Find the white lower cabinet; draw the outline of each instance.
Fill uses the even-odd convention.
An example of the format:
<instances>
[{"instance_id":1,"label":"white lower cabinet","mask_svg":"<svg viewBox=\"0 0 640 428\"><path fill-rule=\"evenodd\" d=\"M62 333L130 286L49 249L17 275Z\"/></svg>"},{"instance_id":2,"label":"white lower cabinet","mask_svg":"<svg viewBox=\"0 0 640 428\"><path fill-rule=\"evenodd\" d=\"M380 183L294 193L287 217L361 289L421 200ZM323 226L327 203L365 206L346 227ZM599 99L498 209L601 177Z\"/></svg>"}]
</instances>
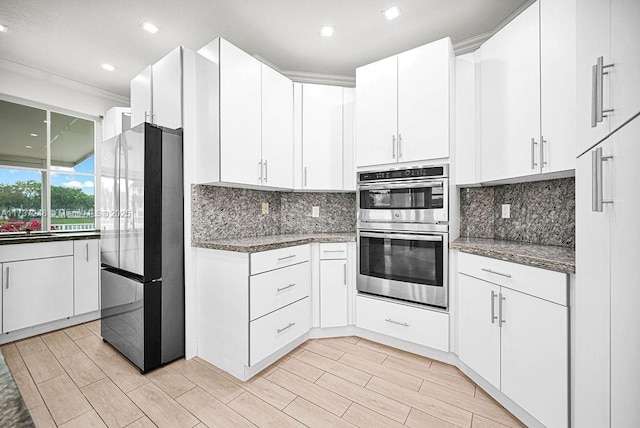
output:
<instances>
[{"instance_id":1,"label":"white lower cabinet","mask_svg":"<svg viewBox=\"0 0 640 428\"><path fill-rule=\"evenodd\" d=\"M361 328L417 344L447 352L449 351L449 314L373 298L357 296L357 316L356 325Z\"/></svg>"},{"instance_id":2,"label":"white lower cabinet","mask_svg":"<svg viewBox=\"0 0 640 428\"><path fill-rule=\"evenodd\" d=\"M74 315L78 315L99 310L100 309L99 300L100 291L99 286L100 253L99 248L99 240L82 240L74 241L73 273L74 289Z\"/></svg>"},{"instance_id":3,"label":"white lower cabinet","mask_svg":"<svg viewBox=\"0 0 640 428\"><path fill-rule=\"evenodd\" d=\"M60 257L18 261L3 263L4 284L3 293L3 332L9 332L68 317L73 316L73 256L68 256Z\"/></svg>"},{"instance_id":4,"label":"white lower cabinet","mask_svg":"<svg viewBox=\"0 0 640 428\"><path fill-rule=\"evenodd\" d=\"M539 269L463 253L458 254L458 353L461 361L546 426L553 427L567 426L569 419L569 352L568 329L569 311L568 306L547 299L549 287L555 287L558 293L567 295L568 280L566 274ZM531 283L533 278L543 281L540 285L544 298L536 295ZM479 271L494 276L497 283L474 277Z\"/></svg>"}]
</instances>

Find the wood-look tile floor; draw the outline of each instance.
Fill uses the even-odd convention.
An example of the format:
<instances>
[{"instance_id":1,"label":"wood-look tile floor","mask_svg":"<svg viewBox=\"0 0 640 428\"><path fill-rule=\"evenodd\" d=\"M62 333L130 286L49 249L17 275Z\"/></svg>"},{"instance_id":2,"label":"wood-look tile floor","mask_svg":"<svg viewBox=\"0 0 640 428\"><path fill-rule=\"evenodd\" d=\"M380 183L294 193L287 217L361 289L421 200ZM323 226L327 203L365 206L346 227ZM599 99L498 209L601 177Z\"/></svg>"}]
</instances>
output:
<instances>
[{"instance_id":1,"label":"wood-look tile floor","mask_svg":"<svg viewBox=\"0 0 640 428\"><path fill-rule=\"evenodd\" d=\"M143 376L136 368L101 340L99 320L5 345L0 347L37 427L242 427L246 426L273 427L305 426L314 427L474 427L523 427L521 423L459 371L455 367L356 337L309 340L249 381L244 383L201 359L179 360Z\"/></svg>"}]
</instances>

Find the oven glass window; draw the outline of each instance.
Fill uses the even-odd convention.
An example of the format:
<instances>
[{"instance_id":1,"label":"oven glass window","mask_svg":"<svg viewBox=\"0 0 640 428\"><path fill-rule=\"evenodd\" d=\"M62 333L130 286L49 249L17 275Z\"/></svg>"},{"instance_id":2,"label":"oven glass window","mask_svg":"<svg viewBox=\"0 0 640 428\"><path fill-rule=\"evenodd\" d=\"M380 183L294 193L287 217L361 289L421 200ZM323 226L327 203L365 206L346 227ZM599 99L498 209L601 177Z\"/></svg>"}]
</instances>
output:
<instances>
[{"instance_id":1,"label":"oven glass window","mask_svg":"<svg viewBox=\"0 0 640 428\"><path fill-rule=\"evenodd\" d=\"M398 281L436 286L443 286L443 241L432 241L397 239L378 237L368 237L360 236L360 274L368 276Z\"/></svg>"},{"instance_id":2,"label":"oven glass window","mask_svg":"<svg viewBox=\"0 0 640 428\"><path fill-rule=\"evenodd\" d=\"M360 209L434 209L443 208L443 187L420 187L418 188L380 189L374 189L360 190Z\"/></svg>"}]
</instances>

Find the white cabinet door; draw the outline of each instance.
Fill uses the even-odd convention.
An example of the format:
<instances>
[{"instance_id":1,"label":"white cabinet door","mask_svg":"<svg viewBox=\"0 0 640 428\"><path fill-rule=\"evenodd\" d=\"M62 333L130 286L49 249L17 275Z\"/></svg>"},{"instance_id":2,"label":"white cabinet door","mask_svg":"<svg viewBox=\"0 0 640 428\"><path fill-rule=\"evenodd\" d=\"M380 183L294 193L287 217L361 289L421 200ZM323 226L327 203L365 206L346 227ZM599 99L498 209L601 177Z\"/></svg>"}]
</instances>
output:
<instances>
[{"instance_id":1,"label":"white cabinet door","mask_svg":"<svg viewBox=\"0 0 640 428\"><path fill-rule=\"evenodd\" d=\"M451 63L453 56L449 39L447 38L398 54L398 113L398 161L403 162L430 159L445 158L449 156L449 121Z\"/></svg>"},{"instance_id":2,"label":"white cabinet door","mask_svg":"<svg viewBox=\"0 0 640 428\"><path fill-rule=\"evenodd\" d=\"M152 99L153 123L162 126L174 129L182 128L182 48L179 46L152 66Z\"/></svg>"},{"instance_id":3,"label":"white cabinet door","mask_svg":"<svg viewBox=\"0 0 640 428\"><path fill-rule=\"evenodd\" d=\"M303 123L302 127L303 183L303 189L332 190L342 190L343 140L343 91L341 87L324 85L304 84L302 91L302 117Z\"/></svg>"},{"instance_id":4,"label":"white cabinet door","mask_svg":"<svg viewBox=\"0 0 640 428\"><path fill-rule=\"evenodd\" d=\"M502 287L502 316L503 324L501 329L501 391L545 425L549 427L568 426L569 418L568 383L569 375L568 308L548 301Z\"/></svg>"},{"instance_id":5,"label":"white cabinet door","mask_svg":"<svg viewBox=\"0 0 640 428\"><path fill-rule=\"evenodd\" d=\"M356 69L356 163L359 167L397 162L397 70L397 56L392 56Z\"/></svg>"},{"instance_id":6,"label":"white cabinet door","mask_svg":"<svg viewBox=\"0 0 640 428\"><path fill-rule=\"evenodd\" d=\"M293 84L291 80L266 65L261 64L262 72L262 149L263 171L263 184L269 186L293 189L294 170L293 121Z\"/></svg>"},{"instance_id":7,"label":"white cabinet door","mask_svg":"<svg viewBox=\"0 0 640 428\"><path fill-rule=\"evenodd\" d=\"M498 323L498 304L499 286L464 275L458 274L458 296L459 302L457 319L458 327L458 352L460 360L497 388L500 388L500 329Z\"/></svg>"},{"instance_id":8,"label":"white cabinet door","mask_svg":"<svg viewBox=\"0 0 640 428\"><path fill-rule=\"evenodd\" d=\"M592 66L596 64L597 58L602 56L605 65L610 64L612 60L610 53L610 0L576 0L576 138L577 142L576 154L580 154L609 133L610 127L610 118L604 118L595 128L591 126L593 83ZM612 73L603 78L604 85L603 92L604 97L603 104L606 108L610 108L612 100L610 84Z\"/></svg>"},{"instance_id":9,"label":"white cabinet door","mask_svg":"<svg viewBox=\"0 0 640 428\"><path fill-rule=\"evenodd\" d=\"M152 122L151 114L152 112L152 90L151 86L152 82L152 67L148 66L130 82L131 121L131 128L143 122Z\"/></svg>"},{"instance_id":10,"label":"white cabinet door","mask_svg":"<svg viewBox=\"0 0 640 428\"><path fill-rule=\"evenodd\" d=\"M93 240L82 240L74 241L74 315L78 315L90 312L96 311L100 309L99 302L99 274L100 264L99 239Z\"/></svg>"},{"instance_id":11,"label":"white cabinet door","mask_svg":"<svg viewBox=\"0 0 640 428\"><path fill-rule=\"evenodd\" d=\"M220 44L220 146L221 166L221 181L225 182L256 185L261 183L261 62L221 38Z\"/></svg>"},{"instance_id":12,"label":"white cabinet door","mask_svg":"<svg viewBox=\"0 0 640 428\"><path fill-rule=\"evenodd\" d=\"M575 0L556 1L552 0L540 0L540 35L541 103L542 155L542 172L552 172L575 169L575 132L576 88L576 69Z\"/></svg>"},{"instance_id":13,"label":"white cabinet door","mask_svg":"<svg viewBox=\"0 0 640 428\"><path fill-rule=\"evenodd\" d=\"M640 170L638 166L640 158L640 119L636 118L611 137L612 141L609 146L605 145L603 153L614 157L606 163L611 175L605 175L605 199L612 199L613 203L603 209L610 211L611 233L610 278L611 314L611 427L640 426L640 408L636 399L640 394L640 336L640 313L637 306L640 301L640 281L638 273L638 248L637 243L640 236L640 226L638 219L640 204L637 185L640 181ZM606 293L606 287L600 284L597 296ZM590 241L600 246L607 242L602 242ZM582 287L582 283L577 282L576 290ZM598 310L604 305L602 303L597 306ZM610 177L611 189L607 182ZM595 283L591 290L595 293ZM602 215L606 213L589 213ZM608 259L598 259L604 262Z\"/></svg>"},{"instance_id":14,"label":"white cabinet door","mask_svg":"<svg viewBox=\"0 0 640 428\"><path fill-rule=\"evenodd\" d=\"M59 257L3 263L4 284L3 293L3 332L9 332L36 325L73 316L73 256Z\"/></svg>"},{"instance_id":15,"label":"white cabinet door","mask_svg":"<svg viewBox=\"0 0 640 428\"><path fill-rule=\"evenodd\" d=\"M610 77L613 83L612 94L613 99L611 105L614 110L612 114L612 129L621 125L635 114L640 112L640 83L639 79L640 73L640 47L638 43L640 39L640 1L634 0L610 0L611 10L611 60L614 65L606 79Z\"/></svg>"},{"instance_id":16,"label":"white cabinet door","mask_svg":"<svg viewBox=\"0 0 640 428\"><path fill-rule=\"evenodd\" d=\"M343 181L342 190L348 190L355 191L356 187L355 148L355 88L343 88Z\"/></svg>"},{"instance_id":17,"label":"white cabinet door","mask_svg":"<svg viewBox=\"0 0 640 428\"><path fill-rule=\"evenodd\" d=\"M539 12L538 3L534 3L481 46L481 77L480 81L481 99L481 172L482 182L530 175L540 172L540 148L539 144L540 128L540 95Z\"/></svg>"},{"instance_id":18,"label":"white cabinet door","mask_svg":"<svg viewBox=\"0 0 640 428\"><path fill-rule=\"evenodd\" d=\"M347 260L320 260L320 324L321 328L346 326L348 322L348 299Z\"/></svg>"},{"instance_id":19,"label":"white cabinet door","mask_svg":"<svg viewBox=\"0 0 640 428\"><path fill-rule=\"evenodd\" d=\"M476 81L477 77L476 68L480 65L476 63L477 52L456 56L455 109L455 142L456 146L455 157L456 185L477 184L479 180L479 168L477 144L477 131L476 120L480 115L476 115L477 105Z\"/></svg>"},{"instance_id":20,"label":"white cabinet door","mask_svg":"<svg viewBox=\"0 0 640 428\"><path fill-rule=\"evenodd\" d=\"M609 375L610 355L609 328L611 316L610 293L610 233L609 216L610 206L604 205L604 212L592 212L592 156L590 151L577 159L576 172L576 283L574 304L575 328L575 349L573 353L575 375L573 389L575 404L574 427L600 427L609 426L609 391L610 379ZM611 183L609 162L604 162L605 182ZM605 142L602 146L604 155L612 155L609 142Z\"/></svg>"}]
</instances>

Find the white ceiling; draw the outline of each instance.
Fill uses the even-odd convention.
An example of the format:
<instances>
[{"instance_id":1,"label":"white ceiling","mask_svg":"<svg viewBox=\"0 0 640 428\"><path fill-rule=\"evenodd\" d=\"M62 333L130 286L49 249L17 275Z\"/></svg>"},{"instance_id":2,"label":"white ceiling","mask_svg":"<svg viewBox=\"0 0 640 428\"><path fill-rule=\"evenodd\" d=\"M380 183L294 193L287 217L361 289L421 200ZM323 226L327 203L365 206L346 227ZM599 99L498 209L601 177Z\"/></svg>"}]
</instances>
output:
<instances>
[{"instance_id":1,"label":"white ceiling","mask_svg":"<svg viewBox=\"0 0 640 428\"><path fill-rule=\"evenodd\" d=\"M1 0L0 5L0 23L9 26L9 33L0 33L0 58L41 70L128 97L130 80L147 65L156 61L178 45L198 49L216 37L222 36L244 50L268 61L283 70L347 76L354 76L356 67L449 35L455 44L492 31L529 0L188 0L109 0ZM380 11L395 4L400 7L403 15L392 21L386 21ZM138 26L144 20L152 22L162 29L154 35L145 32ZM318 34L321 25L336 26L333 38L323 38ZM103 61L119 67L113 72L103 71L98 67Z\"/></svg>"}]
</instances>

